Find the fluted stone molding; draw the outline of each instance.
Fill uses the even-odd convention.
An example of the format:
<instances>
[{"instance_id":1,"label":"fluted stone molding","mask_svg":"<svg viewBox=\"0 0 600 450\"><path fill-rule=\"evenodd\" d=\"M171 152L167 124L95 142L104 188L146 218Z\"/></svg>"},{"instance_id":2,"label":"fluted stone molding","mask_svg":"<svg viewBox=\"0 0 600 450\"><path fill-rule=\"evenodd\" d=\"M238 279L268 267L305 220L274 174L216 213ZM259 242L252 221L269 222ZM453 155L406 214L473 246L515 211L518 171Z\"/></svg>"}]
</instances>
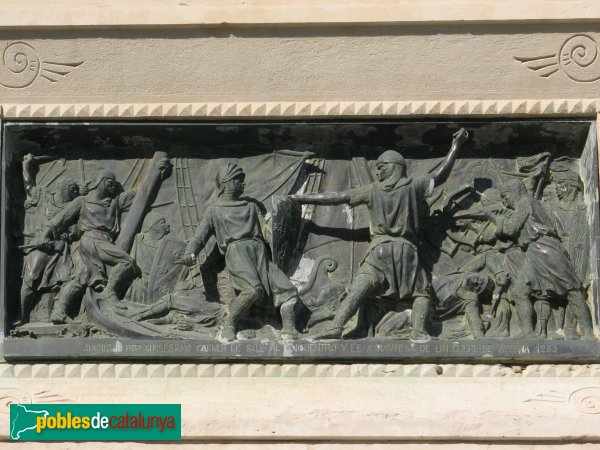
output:
<instances>
[{"instance_id":1,"label":"fluted stone molding","mask_svg":"<svg viewBox=\"0 0 600 450\"><path fill-rule=\"evenodd\" d=\"M2 363L0 367L0 379L13 379L100 378L278 378L344 378L399 377L470 378L525 377L594 378L600 376L600 364L582 365L554 365L550 364L522 366L470 364L362 364L114 364L110 363L62 364L14 364Z\"/></svg>"},{"instance_id":2,"label":"fluted stone molding","mask_svg":"<svg viewBox=\"0 0 600 450\"><path fill-rule=\"evenodd\" d=\"M85 103L44 104L3 104L3 118L10 119L132 119L153 118L162 119L243 118L274 118L297 117L315 118L322 117L399 117L496 116L563 116L568 115L593 116L600 111L600 99L553 99L477 100L431 101L305 102L250 102L192 103L145 103L99 104Z\"/></svg>"}]
</instances>

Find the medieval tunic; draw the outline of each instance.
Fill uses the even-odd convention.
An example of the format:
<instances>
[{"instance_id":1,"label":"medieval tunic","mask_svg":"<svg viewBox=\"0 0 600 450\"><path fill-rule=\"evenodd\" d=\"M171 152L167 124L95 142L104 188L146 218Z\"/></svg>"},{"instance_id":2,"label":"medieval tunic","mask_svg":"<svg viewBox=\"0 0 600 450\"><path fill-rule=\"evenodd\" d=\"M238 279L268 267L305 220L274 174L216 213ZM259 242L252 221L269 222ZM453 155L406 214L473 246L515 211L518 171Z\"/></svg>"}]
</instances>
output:
<instances>
[{"instance_id":1,"label":"medieval tunic","mask_svg":"<svg viewBox=\"0 0 600 450\"><path fill-rule=\"evenodd\" d=\"M207 208L195 234L186 247L186 253L198 254L199 249L204 247L211 236L215 236L219 250L225 257L225 264L229 271L231 282L236 293L247 290L248 286L264 292L267 297L273 296L274 306L278 307L297 294L296 288L292 285L288 278L270 259L261 229L261 214L258 206L254 203L243 200L221 200Z\"/></svg>"},{"instance_id":2,"label":"medieval tunic","mask_svg":"<svg viewBox=\"0 0 600 450\"><path fill-rule=\"evenodd\" d=\"M463 287L465 277L465 273L453 273L441 277L433 281L432 286L435 295L436 301L434 305L437 315L441 321L446 320L465 313L465 307L470 303L479 302L479 296L474 292Z\"/></svg>"},{"instance_id":3,"label":"medieval tunic","mask_svg":"<svg viewBox=\"0 0 600 450\"><path fill-rule=\"evenodd\" d=\"M32 288L38 290L57 288L59 284L69 281L73 267L70 245L66 240L59 240L60 244L51 255L36 249L31 250L25 255L22 276L25 283ZM25 222L25 236L29 238L27 245L32 242L31 238L41 232L49 221L65 208L56 204L54 195L38 187L33 187L31 197L27 203L29 207L26 213Z\"/></svg>"},{"instance_id":4,"label":"medieval tunic","mask_svg":"<svg viewBox=\"0 0 600 450\"><path fill-rule=\"evenodd\" d=\"M530 196L526 195L518 200L513 211L507 211L504 217L500 217L497 221L497 233L499 237L509 238L517 243L525 252L525 262L517 278L517 285L524 284L529 292L542 297L551 296L564 296L569 290L577 290L581 288L581 284L574 270L568 255L557 237L556 232L545 210L539 201Z\"/></svg>"},{"instance_id":5,"label":"medieval tunic","mask_svg":"<svg viewBox=\"0 0 600 450\"><path fill-rule=\"evenodd\" d=\"M433 178L402 178L394 184L384 183L375 183L349 191L351 195L350 205L367 204L370 214L370 230L371 240L368 252L356 275L366 275L370 277L378 295L398 299L403 299L429 295L429 282L418 257L417 240L419 229L419 211L425 199L433 193Z\"/></svg>"},{"instance_id":6,"label":"medieval tunic","mask_svg":"<svg viewBox=\"0 0 600 450\"><path fill-rule=\"evenodd\" d=\"M570 207L559 202L548 205L549 215L552 220L558 235L563 245L567 252L578 277L583 283L588 282L590 273L589 267L590 251L589 239L588 212L584 204L575 204Z\"/></svg>"},{"instance_id":7,"label":"medieval tunic","mask_svg":"<svg viewBox=\"0 0 600 450\"><path fill-rule=\"evenodd\" d=\"M130 208L136 191L126 191L114 199L106 198L98 201L95 197L95 190L83 197L79 197L74 200L48 224L56 235L56 230L62 230L67 225L78 219L78 225L83 235L75 252L76 265L73 276L82 286L96 286L104 283L107 279L107 266L113 266L122 261L126 261L130 263L137 269L134 259L128 254L113 243L119 233L121 213Z\"/></svg>"}]
</instances>

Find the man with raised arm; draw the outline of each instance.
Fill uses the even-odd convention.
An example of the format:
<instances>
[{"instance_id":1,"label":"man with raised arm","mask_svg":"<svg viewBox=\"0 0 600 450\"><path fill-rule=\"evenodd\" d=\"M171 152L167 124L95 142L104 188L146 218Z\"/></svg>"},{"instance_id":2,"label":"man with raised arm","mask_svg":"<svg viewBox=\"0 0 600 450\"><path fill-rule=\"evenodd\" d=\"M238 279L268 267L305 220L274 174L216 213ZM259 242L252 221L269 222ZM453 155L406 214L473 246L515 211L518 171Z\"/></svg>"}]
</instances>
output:
<instances>
[{"instance_id":1,"label":"man with raised arm","mask_svg":"<svg viewBox=\"0 0 600 450\"><path fill-rule=\"evenodd\" d=\"M121 230L121 216L123 212L129 210L137 193L134 189L119 194L119 186L112 171L106 169L98 172L95 177L88 185L89 193L72 201L48 223L43 238L47 246L71 224L77 223L82 235L79 245L77 263L70 281L62 286L52 311L51 320L55 323L64 323L69 320L67 313L72 306L81 299L87 286L99 291L103 291L103 298L116 308L123 309L120 305L119 294L127 288L135 276L139 274L139 269L135 261L126 251L114 244ZM156 163L156 167L163 178L171 168L167 158Z\"/></svg>"},{"instance_id":2,"label":"man with raised arm","mask_svg":"<svg viewBox=\"0 0 600 450\"><path fill-rule=\"evenodd\" d=\"M464 128L455 133L451 148L445 159L433 176L420 178L407 177L405 159L396 151L388 150L381 154L376 163L378 182L348 191L305 195L293 195L292 198L302 204L330 205L347 204L351 206L366 204L370 213L370 230L371 240L368 252L351 284L348 294L341 304L330 327L312 337L316 339L328 339L341 338L344 326L366 300L376 296L400 300L413 299L411 340L429 340L426 324L430 303L430 288L428 278L419 260L417 241L419 230L419 209L425 199L431 195L435 187L445 182L454 164L458 149L469 136Z\"/></svg>"},{"instance_id":3,"label":"man with raised arm","mask_svg":"<svg viewBox=\"0 0 600 450\"><path fill-rule=\"evenodd\" d=\"M22 277L23 281L20 294L20 309L19 314L13 325L18 326L28 322L30 313L35 304L36 297L45 292L53 292L58 290L63 283L69 280L73 269L73 263L71 255L71 244L78 237L76 227L69 227L55 240L51 248L36 240L35 235L43 231L48 222L63 210L69 203L80 195L80 187L75 180L61 177L56 180L54 189L49 190L37 185L35 181L33 165L40 159L44 159L48 157L35 157L31 154L25 154L23 161L23 177L24 187L27 197L25 204L26 213L25 226L25 237L29 239L24 248L25 253ZM45 253L40 248L47 250Z\"/></svg>"}]
</instances>

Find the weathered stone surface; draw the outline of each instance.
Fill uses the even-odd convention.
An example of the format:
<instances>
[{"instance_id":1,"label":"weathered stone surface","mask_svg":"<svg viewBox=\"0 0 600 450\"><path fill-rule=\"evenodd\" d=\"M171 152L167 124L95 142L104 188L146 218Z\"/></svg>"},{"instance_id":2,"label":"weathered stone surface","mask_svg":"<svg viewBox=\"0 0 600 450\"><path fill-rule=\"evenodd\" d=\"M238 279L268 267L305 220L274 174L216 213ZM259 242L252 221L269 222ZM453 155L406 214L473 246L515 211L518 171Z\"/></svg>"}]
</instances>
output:
<instances>
[{"instance_id":1,"label":"weathered stone surface","mask_svg":"<svg viewBox=\"0 0 600 450\"><path fill-rule=\"evenodd\" d=\"M94 378L70 378L67 384L63 378L45 378L40 390L40 378L24 378L4 379L0 394L6 399L19 397L22 401L36 403L56 402L93 403L116 399L123 403L182 403L183 435L185 439L219 440L242 439L300 440L304 439L331 440L341 439L348 440L452 440L459 436L466 440L485 441L495 440L562 441L566 429L571 439L593 440L600 438L595 424L600 413L600 384L594 377L477 377L458 377L430 374L399 377L394 375L361 377L324 376L320 373L303 378L287 377L274 366L267 366L264 377L220 375L218 367L214 377L180 378L153 377L151 373L144 379L105 378L100 374ZM8 413L0 415L0 429L8 431ZM435 409L436 422L432 422L432 409Z\"/></svg>"},{"instance_id":2,"label":"weathered stone surface","mask_svg":"<svg viewBox=\"0 0 600 450\"><path fill-rule=\"evenodd\" d=\"M589 53L598 45L600 28L592 21L578 28L568 24L519 24L439 26L432 35L428 26L385 25L377 27L339 28L333 33L329 27L284 28L272 29L259 27L230 29L210 28L154 29L147 40L128 30L63 30L22 32L19 37L25 44L24 55L37 64L35 70L11 73L6 66L0 73L0 99L6 115L12 117L92 118L197 117L361 116L496 115L535 115L594 114L596 106L597 91L590 80L596 77L596 64L577 68L577 57L571 65L557 58L562 48L570 48L577 33L584 33L591 38L583 44ZM14 32L7 30L0 33L8 54L12 54L8 46L14 43ZM546 71L535 71L541 57L557 71L546 77Z\"/></svg>"},{"instance_id":3,"label":"weathered stone surface","mask_svg":"<svg viewBox=\"0 0 600 450\"><path fill-rule=\"evenodd\" d=\"M216 341L188 340L186 346L173 346L170 340L116 339L112 338L72 339L47 338L36 340L6 340L4 346L7 360L69 359L90 360L104 359L113 361L142 360L166 361L189 360L208 361L218 359L249 362L265 359L299 363L308 360L317 362L362 360L374 362L385 360L425 362L436 360L443 362L476 362L488 364L498 362L528 364L545 361L594 363L600 353L600 343L593 341L492 340L488 339L455 341L435 340L425 343L416 343L409 340L379 339L352 341L333 340L319 341L270 341L266 343L252 340L227 343ZM555 365L536 366L535 376L552 375ZM83 364L85 374L99 370L93 365ZM17 365L17 372L28 374L31 366ZM33 366L36 372L47 373L48 366ZM153 365L144 369L155 375L160 366ZM123 349L116 354L114 349L116 340L123 344ZM100 366L101 373L114 370L110 365ZM329 372L328 365L320 365L316 369L320 372ZM296 370L295 366L283 368L287 375ZM300 366L299 372L310 371L309 367ZM215 366L215 370L220 374L226 369ZM386 369L382 364L380 369L369 368L378 372ZM165 350L159 352L155 351L158 345ZM492 370L483 365L480 370ZM549 355L547 348L553 349Z\"/></svg>"},{"instance_id":4,"label":"weathered stone surface","mask_svg":"<svg viewBox=\"0 0 600 450\"><path fill-rule=\"evenodd\" d=\"M202 25L246 25L265 24L276 25L327 23L349 24L364 23L422 23L515 21L530 22L586 20L600 13L597 3L591 0L581 0L575 3L564 0L549 2L541 0L529 0L526 8L517 0L506 1L499 4L491 0L480 0L475 9L471 1L453 0L445 2L443 9L435 0L404 1L398 0L373 0L367 4L345 0L331 0L325 5L317 1L303 0L292 3L282 1L249 0L243 3L214 1L190 0L186 2L175 2L167 0L158 0L150 4L131 1L124 3L113 0L83 5L71 0L56 0L51 8L42 0L29 0L7 7L11 14L6 14L0 23L2 27L103 26L149 26L166 25L171 26ZM36 11L35 15L31 14L32 9Z\"/></svg>"},{"instance_id":5,"label":"weathered stone surface","mask_svg":"<svg viewBox=\"0 0 600 450\"><path fill-rule=\"evenodd\" d=\"M65 119L222 119L390 117L585 117L594 119L598 107L598 83L574 76L558 63L558 71L546 77L522 59L550 56L550 65L557 63L563 46L575 35L586 34L598 42L598 2L590 0L572 1L447 1L442 8L438 1L374 1L363 5L344 1L267 2L256 0L241 2L156 1L151 5L125 1L82 4L66 0L24 0L2 7L0 18L2 49L19 40L27 43L40 58L40 72L12 87L0 87L3 118L60 120ZM232 365L229 370L210 364L168 364L163 370L130 363L99 367L95 364L0 364L3 405L13 398L19 401L121 402L180 401L184 404L184 434L187 448L295 449L320 448L362 448L482 449L498 443L504 448L597 448L597 443L598 364L540 365L511 361L512 365L299 364L296 372L290 366L270 367L264 364ZM97 449L98 443L60 443L27 443L29 449ZM147 443L101 443L105 448L147 448ZM159 28L154 25L208 25L215 28ZM311 27L267 28L272 24L311 24ZM152 26L124 31L103 26ZM1 430L8 430L8 414L0 414ZM65 73L52 81L40 75L54 77L53 68ZM22 444L2 443L5 448L21 448ZM152 444L152 448L172 448L171 444ZM230 27L225 23L251 25L247 28ZM347 28L317 24L346 23ZM8 83L4 69L0 82Z\"/></svg>"}]
</instances>

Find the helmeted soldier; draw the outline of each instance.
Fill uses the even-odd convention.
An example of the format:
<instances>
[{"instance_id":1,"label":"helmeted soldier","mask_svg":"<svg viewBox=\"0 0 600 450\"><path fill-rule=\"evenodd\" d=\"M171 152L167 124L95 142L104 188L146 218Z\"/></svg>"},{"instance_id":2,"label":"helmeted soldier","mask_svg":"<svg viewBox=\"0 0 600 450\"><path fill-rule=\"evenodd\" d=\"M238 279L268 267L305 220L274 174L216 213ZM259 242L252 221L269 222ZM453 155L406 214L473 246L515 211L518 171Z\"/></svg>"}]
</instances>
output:
<instances>
[{"instance_id":1,"label":"helmeted soldier","mask_svg":"<svg viewBox=\"0 0 600 450\"><path fill-rule=\"evenodd\" d=\"M451 150L441 166L432 177L413 178L407 176L405 159L397 151L387 150L378 159L376 163L378 182L344 192L291 196L302 204L332 205L345 204L352 206L364 204L369 208L371 241L367 254L353 280L347 296L340 305L331 326L313 337L322 339L342 337L344 326L368 298L378 296L400 300L413 299L411 339L429 339L426 327L426 322L430 305L430 288L427 275L419 260L417 241L419 230L419 210L426 198L432 194L434 187L445 181L453 165L459 146L469 137L465 129L455 133Z\"/></svg>"},{"instance_id":2,"label":"helmeted soldier","mask_svg":"<svg viewBox=\"0 0 600 450\"><path fill-rule=\"evenodd\" d=\"M56 292L62 284L70 279L73 263L71 255L71 243L78 237L76 227L69 227L60 234L51 246L45 246L34 237L44 229L48 222L63 210L69 202L79 196L80 192L78 183L74 180L60 177L56 180L54 189L45 189L35 183L32 165L35 160L34 155L26 154L23 161L23 176L24 186L27 196L25 204L26 212L25 224L26 252L23 265L19 315L13 324L17 326L28 322L31 309L34 305L36 296L46 292ZM43 247L47 252L41 251Z\"/></svg>"},{"instance_id":3,"label":"helmeted soldier","mask_svg":"<svg viewBox=\"0 0 600 450\"><path fill-rule=\"evenodd\" d=\"M280 310L282 321L282 337L294 338L297 333L295 326L295 309L298 302L298 292L281 269L271 261L262 229L263 221L262 214L257 204L241 197L245 187L245 174L239 166L228 162L219 170L216 180L219 191L219 196L216 202L207 208L193 237L188 244L182 261L188 265L193 265L200 250L204 247L211 236L215 236L219 251L223 254L235 295L228 303L227 310L222 326L221 335L224 339L235 340L238 323L252 305L266 297L272 300L274 307Z\"/></svg>"},{"instance_id":4,"label":"helmeted soldier","mask_svg":"<svg viewBox=\"0 0 600 450\"><path fill-rule=\"evenodd\" d=\"M106 169L98 172L88 186L89 192L86 196L77 198L49 222L44 238L49 241L56 237L70 224L77 222L82 234L77 253L77 261L71 280L62 287L52 312L51 318L54 323L63 323L68 320L67 312L71 306L81 299L86 287L91 287L98 291L103 291L103 297L116 308L124 308L119 305L119 295L128 287L134 276L140 274L134 258L113 243L119 234L121 214L130 208L136 191L132 190L118 193L119 186L112 171ZM169 166L168 159L157 162L159 170L168 170ZM111 268L109 275L107 267Z\"/></svg>"}]
</instances>

